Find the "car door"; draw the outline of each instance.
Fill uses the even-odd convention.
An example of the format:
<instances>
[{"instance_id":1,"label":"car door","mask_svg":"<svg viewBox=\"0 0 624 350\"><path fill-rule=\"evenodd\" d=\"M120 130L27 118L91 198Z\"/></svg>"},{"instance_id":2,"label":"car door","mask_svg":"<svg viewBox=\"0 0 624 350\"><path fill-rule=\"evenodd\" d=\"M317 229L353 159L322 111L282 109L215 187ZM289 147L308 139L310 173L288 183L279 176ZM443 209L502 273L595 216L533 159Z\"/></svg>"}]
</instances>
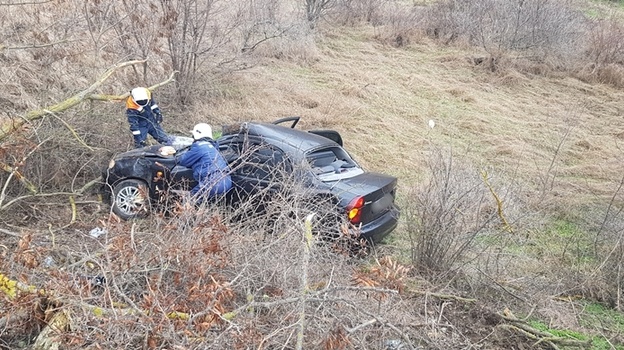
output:
<instances>
[{"instance_id":1,"label":"car door","mask_svg":"<svg viewBox=\"0 0 624 350\"><path fill-rule=\"evenodd\" d=\"M283 151L275 146L263 141L260 137L246 135L238 140L239 145L237 147L240 151L238 159L235 163L231 164L233 175L233 180L239 189L243 190L248 195L264 191L273 192L279 190L281 184L281 180L291 170L290 163Z\"/></svg>"},{"instance_id":2,"label":"car door","mask_svg":"<svg viewBox=\"0 0 624 350\"><path fill-rule=\"evenodd\" d=\"M175 157L170 167L169 180L168 185L169 189L181 190L185 190L187 191L197 185L197 181L193 177L193 169L180 165L175 162ZM186 147L179 150L177 156L178 156L189 150L189 147Z\"/></svg>"}]
</instances>

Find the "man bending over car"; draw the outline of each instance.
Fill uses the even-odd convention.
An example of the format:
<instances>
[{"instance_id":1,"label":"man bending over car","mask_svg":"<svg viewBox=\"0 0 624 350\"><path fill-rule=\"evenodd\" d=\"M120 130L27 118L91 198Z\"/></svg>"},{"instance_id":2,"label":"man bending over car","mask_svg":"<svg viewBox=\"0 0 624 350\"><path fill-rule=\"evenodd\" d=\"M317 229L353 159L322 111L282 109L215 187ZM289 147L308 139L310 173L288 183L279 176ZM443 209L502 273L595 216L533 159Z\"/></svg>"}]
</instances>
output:
<instances>
[{"instance_id":1,"label":"man bending over car","mask_svg":"<svg viewBox=\"0 0 624 350\"><path fill-rule=\"evenodd\" d=\"M126 111L127 117L134 140L135 148L140 148L146 146L146 141L148 134L161 144L167 145L171 144L171 139L162 128L160 124L163 119L162 114L150 91L146 88L142 87L137 87L131 90L130 95L126 101Z\"/></svg>"},{"instance_id":2,"label":"man bending over car","mask_svg":"<svg viewBox=\"0 0 624 350\"><path fill-rule=\"evenodd\" d=\"M204 123L196 124L191 132L194 140L189 150L177 158L178 164L192 169L194 179L199 183L191 189L191 195L198 199L203 198L208 199L225 193L231 189L232 185L230 170L224 158L219 152L219 148L217 142L212 139L212 129L210 125Z\"/></svg>"}]
</instances>

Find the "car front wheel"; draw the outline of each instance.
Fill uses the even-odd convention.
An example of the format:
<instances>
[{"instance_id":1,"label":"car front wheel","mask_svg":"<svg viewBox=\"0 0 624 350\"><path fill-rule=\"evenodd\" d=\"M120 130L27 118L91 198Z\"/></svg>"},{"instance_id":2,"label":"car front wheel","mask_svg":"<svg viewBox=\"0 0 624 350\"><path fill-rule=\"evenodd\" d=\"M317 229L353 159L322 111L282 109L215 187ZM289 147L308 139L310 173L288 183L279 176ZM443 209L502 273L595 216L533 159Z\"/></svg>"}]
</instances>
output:
<instances>
[{"instance_id":1,"label":"car front wheel","mask_svg":"<svg viewBox=\"0 0 624 350\"><path fill-rule=\"evenodd\" d=\"M113 190L113 204L112 211L121 218L125 220L146 216L149 212L149 196L148 189L145 183L139 180L129 179L121 182L116 185Z\"/></svg>"}]
</instances>

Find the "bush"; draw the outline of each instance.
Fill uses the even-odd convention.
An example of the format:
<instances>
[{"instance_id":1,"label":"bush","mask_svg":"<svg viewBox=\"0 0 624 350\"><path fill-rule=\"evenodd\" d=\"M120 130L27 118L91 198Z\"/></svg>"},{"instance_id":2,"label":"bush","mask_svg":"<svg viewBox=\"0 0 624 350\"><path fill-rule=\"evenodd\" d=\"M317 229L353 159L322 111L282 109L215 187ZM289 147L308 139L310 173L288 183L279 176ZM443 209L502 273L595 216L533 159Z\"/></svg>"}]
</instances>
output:
<instances>
[{"instance_id":1,"label":"bush","mask_svg":"<svg viewBox=\"0 0 624 350\"><path fill-rule=\"evenodd\" d=\"M191 207L180 201L169 216L158 216L149 221L120 222L113 219L100 221L102 236L90 237L83 232L72 237L60 236L55 245L39 245L40 237L29 234L7 240L0 253L0 273L10 271L12 276L0 275L0 306L5 312L0 318L3 333L0 337L0 347L27 346L46 341L66 349L82 348L191 348L214 349L294 347L339 349L351 344L381 344L387 339L415 338L414 329L401 320L412 312L407 307L411 302L400 297L408 269L390 258L379 256L377 261L363 262L334 251L333 245L323 244L305 234L304 218L310 212L298 202L304 197L296 196L289 202L276 196L274 205L284 208L277 217L270 215L248 218L256 222L240 225L229 217L229 213L212 206ZM47 324L55 324L55 337L46 337ZM13 274L21 277L17 289L13 283ZM261 228L273 226L270 234Z\"/></svg>"},{"instance_id":2,"label":"bush","mask_svg":"<svg viewBox=\"0 0 624 350\"><path fill-rule=\"evenodd\" d=\"M512 1L490 0L477 1L463 0L446 0L427 8L421 26L428 35L447 44L460 41L480 47L492 57L496 58L505 55L516 54L539 63L554 59L567 60L571 57L580 57L582 51L580 43L583 37L585 22L581 13L573 9L570 2L565 0L516 0Z\"/></svg>"},{"instance_id":3,"label":"bush","mask_svg":"<svg viewBox=\"0 0 624 350\"><path fill-rule=\"evenodd\" d=\"M624 87L624 25L616 18L608 18L610 19L597 20L587 32L586 55L586 61L577 72L576 76L585 81L609 84L618 87Z\"/></svg>"},{"instance_id":4,"label":"bush","mask_svg":"<svg viewBox=\"0 0 624 350\"><path fill-rule=\"evenodd\" d=\"M382 14L391 1L385 0L337 0L330 13L332 20L343 25L355 25L361 23L369 23L377 26L380 23Z\"/></svg>"},{"instance_id":5,"label":"bush","mask_svg":"<svg viewBox=\"0 0 624 350\"><path fill-rule=\"evenodd\" d=\"M484 232L496 217L496 211L490 203L494 201L487 187L479 176L479 171L453 158L452 154L446 155L436 151L429 161L429 179L420 186L411 189L403 211L411 244L413 265L428 272L443 274L453 270L469 251L478 235Z\"/></svg>"}]
</instances>

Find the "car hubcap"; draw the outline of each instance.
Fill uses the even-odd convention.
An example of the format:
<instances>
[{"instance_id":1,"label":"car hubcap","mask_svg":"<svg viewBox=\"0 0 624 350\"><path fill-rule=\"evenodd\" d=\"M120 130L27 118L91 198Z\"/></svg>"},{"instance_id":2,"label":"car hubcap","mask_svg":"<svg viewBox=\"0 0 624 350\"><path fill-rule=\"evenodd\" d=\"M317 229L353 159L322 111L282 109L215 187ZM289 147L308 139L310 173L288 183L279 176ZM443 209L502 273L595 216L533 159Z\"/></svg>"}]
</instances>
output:
<instances>
[{"instance_id":1,"label":"car hubcap","mask_svg":"<svg viewBox=\"0 0 624 350\"><path fill-rule=\"evenodd\" d=\"M117 206L120 210L128 215L132 215L137 213L143 207L144 203L144 199L139 188L135 187L124 187L118 192L116 200Z\"/></svg>"}]
</instances>

